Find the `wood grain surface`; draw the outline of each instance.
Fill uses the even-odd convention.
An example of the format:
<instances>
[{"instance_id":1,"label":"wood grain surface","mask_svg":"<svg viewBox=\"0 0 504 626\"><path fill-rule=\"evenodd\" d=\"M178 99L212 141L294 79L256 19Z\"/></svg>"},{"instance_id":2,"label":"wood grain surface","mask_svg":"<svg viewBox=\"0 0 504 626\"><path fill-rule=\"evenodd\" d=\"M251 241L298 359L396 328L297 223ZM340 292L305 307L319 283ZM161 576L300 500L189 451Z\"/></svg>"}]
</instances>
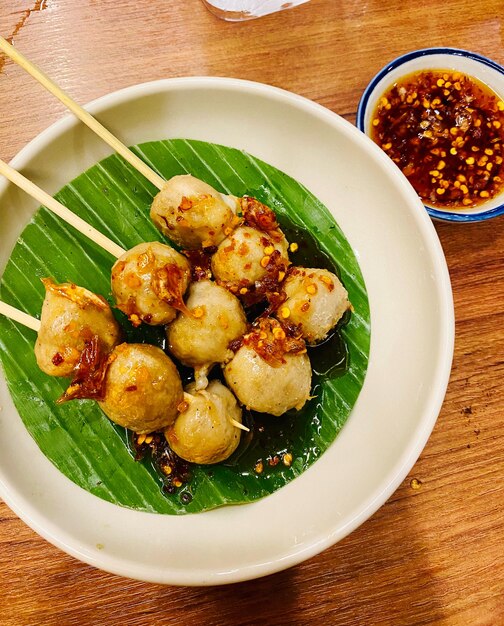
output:
<instances>
[{"instance_id":1,"label":"wood grain surface","mask_svg":"<svg viewBox=\"0 0 504 626\"><path fill-rule=\"evenodd\" d=\"M0 502L0 625L165 624L434 624L492 626L504 624L504 251L503 217L477 225L436 225L451 273L456 313L456 343L453 369L446 399L432 436L413 470L389 501L367 522L339 544L295 568L259 580L222 587L195 589L156 586L109 575L77 561L45 542ZM359 96L374 73L398 54L428 46L445 45L473 50L504 64L503 0L314 0L300 7L243 24L226 24L208 13L199 0L0 0L0 31L81 103L134 83L175 76L204 75L237 77L273 84L312 99L354 122ZM9 61L0 60L0 157L8 161L29 141L64 113L63 107ZM413 489L411 480L418 479L419 488Z\"/></svg>"}]
</instances>

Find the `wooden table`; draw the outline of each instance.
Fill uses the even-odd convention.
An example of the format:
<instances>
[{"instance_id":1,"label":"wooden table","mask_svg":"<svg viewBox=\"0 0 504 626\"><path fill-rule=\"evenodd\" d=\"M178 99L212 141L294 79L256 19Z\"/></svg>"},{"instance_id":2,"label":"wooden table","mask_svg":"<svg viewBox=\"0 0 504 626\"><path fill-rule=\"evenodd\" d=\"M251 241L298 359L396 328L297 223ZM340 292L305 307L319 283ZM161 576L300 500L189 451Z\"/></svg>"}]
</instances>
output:
<instances>
[{"instance_id":1,"label":"wooden table","mask_svg":"<svg viewBox=\"0 0 504 626\"><path fill-rule=\"evenodd\" d=\"M436 224L451 274L457 319L455 358L445 403L431 438L413 470L390 500L365 524L340 543L300 566L267 578L220 588L185 589L147 584L110 575L76 561L44 541L0 503L0 622L3 626L35 624L353 624L435 624L492 626L504 623L504 335L504 221L503 217L477 225ZM474 50L504 64L503 0L422 0L316 0L295 9L246 23L230 24L215 19L198 0L4 0L0 18L0 30L81 103L137 82L186 75L232 76L268 83L311 98L353 122L360 94L375 72L397 55L420 47L446 45ZM18 68L0 58L0 156L8 161L32 138L64 113L63 107ZM412 478L422 483L414 490Z\"/></svg>"}]
</instances>

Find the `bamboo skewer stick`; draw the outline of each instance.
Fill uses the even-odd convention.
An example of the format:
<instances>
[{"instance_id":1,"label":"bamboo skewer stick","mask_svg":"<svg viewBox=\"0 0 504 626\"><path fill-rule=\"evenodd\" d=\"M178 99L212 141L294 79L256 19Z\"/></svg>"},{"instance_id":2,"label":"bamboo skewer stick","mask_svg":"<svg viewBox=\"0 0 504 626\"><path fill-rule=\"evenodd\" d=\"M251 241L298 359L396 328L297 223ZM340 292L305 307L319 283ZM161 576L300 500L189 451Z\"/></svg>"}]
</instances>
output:
<instances>
[{"instance_id":1,"label":"bamboo skewer stick","mask_svg":"<svg viewBox=\"0 0 504 626\"><path fill-rule=\"evenodd\" d=\"M233 425L237 428L243 430L247 432L250 432L250 429L244 425L237 421L232 418L228 418L232 425Z\"/></svg>"},{"instance_id":2,"label":"bamboo skewer stick","mask_svg":"<svg viewBox=\"0 0 504 626\"><path fill-rule=\"evenodd\" d=\"M4 38L0 36L0 48L5 54L26 71L46 89L63 103L68 109L129 163L160 190L166 181L154 171L119 140L89 113L71 98L43 72L10 44Z\"/></svg>"},{"instance_id":3,"label":"bamboo skewer stick","mask_svg":"<svg viewBox=\"0 0 504 626\"><path fill-rule=\"evenodd\" d=\"M0 174L3 174L6 178L19 187L66 222L117 258L123 255L125 250L73 213L66 207L6 163L0 159Z\"/></svg>"},{"instance_id":4,"label":"bamboo skewer stick","mask_svg":"<svg viewBox=\"0 0 504 626\"><path fill-rule=\"evenodd\" d=\"M34 78L48 91L62 102L69 110L156 187L161 190L166 181L154 171L128 148L89 113L77 103L41 70L10 44L0 35L0 48L6 55ZM117 258L123 255L125 251L119 246L84 221L59 202L0 159L0 173L62 219ZM39 333L40 325L39 320L5 303L0 300L0 313L13 320L20 323ZM230 422L239 429L249 432L248 427L229 417Z\"/></svg>"},{"instance_id":5,"label":"bamboo skewer stick","mask_svg":"<svg viewBox=\"0 0 504 626\"><path fill-rule=\"evenodd\" d=\"M40 320L39 320L8 304L0 300L0 313L8 318L21 324L33 330L38 333L40 329Z\"/></svg>"}]
</instances>

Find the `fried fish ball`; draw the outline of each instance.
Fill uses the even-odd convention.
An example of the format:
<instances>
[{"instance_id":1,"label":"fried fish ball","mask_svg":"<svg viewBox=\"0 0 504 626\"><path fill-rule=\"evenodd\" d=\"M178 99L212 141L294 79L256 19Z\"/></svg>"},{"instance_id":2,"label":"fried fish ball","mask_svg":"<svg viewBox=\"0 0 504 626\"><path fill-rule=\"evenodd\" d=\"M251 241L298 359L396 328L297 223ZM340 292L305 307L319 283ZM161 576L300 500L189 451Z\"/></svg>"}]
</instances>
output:
<instances>
[{"instance_id":1,"label":"fried fish ball","mask_svg":"<svg viewBox=\"0 0 504 626\"><path fill-rule=\"evenodd\" d=\"M242 344L231 361L224 368L224 376L228 385L242 404L253 410L278 416L293 408L297 410L301 409L310 396L312 369L302 339L288 337L278 321L267 318L260 322L259 326L245 336Z\"/></svg>"},{"instance_id":2,"label":"fried fish ball","mask_svg":"<svg viewBox=\"0 0 504 626\"><path fill-rule=\"evenodd\" d=\"M169 357L160 348L146 344L129 344L123 343L116 347L110 357L105 379L105 397L98 403L103 411L112 421L137 433L148 433L165 428L173 423L177 415L177 408L183 400L183 390L180 376L176 367Z\"/></svg>"},{"instance_id":3,"label":"fried fish ball","mask_svg":"<svg viewBox=\"0 0 504 626\"><path fill-rule=\"evenodd\" d=\"M288 256L288 243L282 232L278 231L279 235L274 239L266 233L251 226L239 226L221 243L212 258L211 267L214 276L217 282L234 291L238 291L242 288L246 288L263 278L266 274L270 263L273 262L285 272L289 263Z\"/></svg>"},{"instance_id":4,"label":"fried fish ball","mask_svg":"<svg viewBox=\"0 0 504 626\"><path fill-rule=\"evenodd\" d=\"M106 354L120 342L120 328L104 298L72 283L57 284L47 277L43 281L46 293L42 308L40 329L35 345L35 354L38 366L45 373L54 376L70 377L79 360L81 353L93 337L97 337L99 348Z\"/></svg>"},{"instance_id":5,"label":"fried fish ball","mask_svg":"<svg viewBox=\"0 0 504 626\"><path fill-rule=\"evenodd\" d=\"M236 198L222 194L206 183L190 175L177 175L168 180L154 199L151 209L150 216L157 228L167 237L181 247L187 249L194 249L218 245L232 230L238 221L236 214L238 205Z\"/></svg>"},{"instance_id":6,"label":"fried fish ball","mask_svg":"<svg viewBox=\"0 0 504 626\"><path fill-rule=\"evenodd\" d=\"M202 280L191 284L186 304L187 312L181 312L175 321L168 326L167 333L169 348L172 354L184 364L195 368L195 377L199 388L205 387L207 383L206 374L215 363L223 363L232 358L233 353L229 348L230 342L241 337L246 332L246 317L238 298L224 288L209 280Z\"/></svg>"},{"instance_id":7,"label":"fried fish ball","mask_svg":"<svg viewBox=\"0 0 504 626\"><path fill-rule=\"evenodd\" d=\"M272 366L258 355L251 346L242 346L231 361L224 367L224 374L227 383L243 405L250 409L278 416L293 408L297 410L301 409L310 396L311 380L311 366L307 354L285 355L285 362L277 367Z\"/></svg>"},{"instance_id":8,"label":"fried fish ball","mask_svg":"<svg viewBox=\"0 0 504 626\"><path fill-rule=\"evenodd\" d=\"M352 307L348 299L348 293L335 274L325 269L295 267L290 269L283 285L287 298L276 313L280 318L285 317L295 324L301 324L303 338L310 344L319 342L326 338L328 333L338 322L346 311Z\"/></svg>"},{"instance_id":9,"label":"fried fish ball","mask_svg":"<svg viewBox=\"0 0 504 626\"><path fill-rule=\"evenodd\" d=\"M184 398L184 404L188 406L178 416L174 424L166 430L165 435L168 442L173 451L181 458L192 463L207 464L219 463L228 458L236 449L240 440L240 430L231 420L239 424L242 422L242 413L234 396L221 382L214 380L208 385L207 389L197 391L195 384L188 385Z\"/></svg>"},{"instance_id":10,"label":"fried fish ball","mask_svg":"<svg viewBox=\"0 0 504 626\"><path fill-rule=\"evenodd\" d=\"M137 326L144 322L151 325L160 325L168 323L175 318L177 309L184 308L183 297L190 280L190 264L184 256L169 246L157 242L141 243L129 250L117 260L112 269L111 278L112 292L118 308L127 315L133 325Z\"/></svg>"}]
</instances>

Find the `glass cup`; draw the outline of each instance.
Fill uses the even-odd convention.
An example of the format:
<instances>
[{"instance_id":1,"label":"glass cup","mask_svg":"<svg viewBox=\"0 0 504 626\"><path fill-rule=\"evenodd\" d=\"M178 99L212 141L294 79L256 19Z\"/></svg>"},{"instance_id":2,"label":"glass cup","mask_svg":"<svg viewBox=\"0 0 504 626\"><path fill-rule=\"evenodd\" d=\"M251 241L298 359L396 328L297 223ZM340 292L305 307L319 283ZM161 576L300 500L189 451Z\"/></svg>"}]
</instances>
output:
<instances>
[{"instance_id":1,"label":"glass cup","mask_svg":"<svg viewBox=\"0 0 504 626\"><path fill-rule=\"evenodd\" d=\"M212 0L202 0L203 4L216 16L224 20L234 22L249 20L253 19L294 7L309 1L310 0Z\"/></svg>"}]
</instances>

